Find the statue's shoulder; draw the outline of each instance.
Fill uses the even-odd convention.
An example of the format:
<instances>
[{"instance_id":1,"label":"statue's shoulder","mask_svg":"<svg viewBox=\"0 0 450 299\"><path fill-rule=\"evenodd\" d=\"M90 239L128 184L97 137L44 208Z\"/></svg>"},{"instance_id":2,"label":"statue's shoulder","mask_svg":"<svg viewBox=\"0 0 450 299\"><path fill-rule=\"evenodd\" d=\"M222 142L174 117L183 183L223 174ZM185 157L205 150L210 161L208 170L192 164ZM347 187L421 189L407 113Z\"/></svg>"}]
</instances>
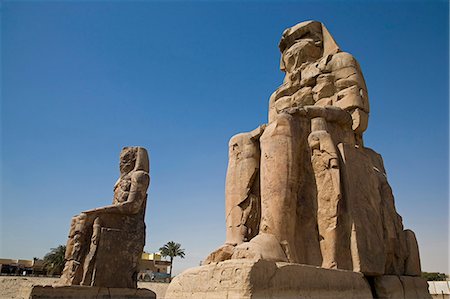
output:
<instances>
[{"instance_id":1,"label":"statue's shoulder","mask_svg":"<svg viewBox=\"0 0 450 299\"><path fill-rule=\"evenodd\" d=\"M331 58L327 64L327 69L331 71L340 69L346 67L355 67L359 68L359 64L356 59L352 54L345 52L339 52L335 54L333 54Z\"/></svg>"},{"instance_id":2,"label":"statue's shoulder","mask_svg":"<svg viewBox=\"0 0 450 299\"><path fill-rule=\"evenodd\" d=\"M131 176L131 180L138 183L144 184L148 184L149 182L149 174L146 172L142 170L137 170L139 171L134 171Z\"/></svg>"}]
</instances>

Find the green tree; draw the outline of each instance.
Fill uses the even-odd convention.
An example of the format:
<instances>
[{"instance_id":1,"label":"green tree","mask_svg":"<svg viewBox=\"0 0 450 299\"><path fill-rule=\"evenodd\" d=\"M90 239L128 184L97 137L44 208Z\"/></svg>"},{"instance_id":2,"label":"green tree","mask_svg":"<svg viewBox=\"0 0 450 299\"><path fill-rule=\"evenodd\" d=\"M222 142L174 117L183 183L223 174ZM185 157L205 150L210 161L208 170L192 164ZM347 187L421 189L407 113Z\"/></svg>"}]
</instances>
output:
<instances>
[{"instance_id":1,"label":"green tree","mask_svg":"<svg viewBox=\"0 0 450 299\"><path fill-rule=\"evenodd\" d=\"M45 255L43 259L44 261L44 268L48 276L49 275L60 275L62 272L64 267L65 261L65 256L66 246L62 245L59 245L59 246L55 248L51 248L51 251Z\"/></svg>"},{"instance_id":2,"label":"green tree","mask_svg":"<svg viewBox=\"0 0 450 299\"><path fill-rule=\"evenodd\" d=\"M169 272L171 278L172 276L173 259L178 256L184 259L185 255L184 249L181 249L181 245L180 243L176 243L172 241L169 241L169 242L159 249L163 257L170 257L170 263L171 263L170 267L170 271Z\"/></svg>"},{"instance_id":3,"label":"green tree","mask_svg":"<svg viewBox=\"0 0 450 299\"><path fill-rule=\"evenodd\" d=\"M448 276L444 273L432 272L422 272L422 277L424 278L428 281L445 281L447 277Z\"/></svg>"}]
</instances>

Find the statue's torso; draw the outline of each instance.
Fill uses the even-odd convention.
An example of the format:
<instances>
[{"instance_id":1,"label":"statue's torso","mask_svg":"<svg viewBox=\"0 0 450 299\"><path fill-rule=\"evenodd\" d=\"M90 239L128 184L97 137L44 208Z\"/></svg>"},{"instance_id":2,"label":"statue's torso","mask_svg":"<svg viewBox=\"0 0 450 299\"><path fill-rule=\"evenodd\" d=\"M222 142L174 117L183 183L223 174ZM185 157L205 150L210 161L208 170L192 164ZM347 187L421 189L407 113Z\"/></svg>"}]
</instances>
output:
<instances>
[{"instance_id":1,"label":"statue's torso","mask_svg":"<svg viewBox=\"0 0 450 299\"><path fill-rule=\"evenodd\" d=\"M122 178L120 178L114 188L114 195L113 204L116 204L126 202L128 198L131 186L131 176L132 175L128 174Z\"/></svg>"}]
</instances>

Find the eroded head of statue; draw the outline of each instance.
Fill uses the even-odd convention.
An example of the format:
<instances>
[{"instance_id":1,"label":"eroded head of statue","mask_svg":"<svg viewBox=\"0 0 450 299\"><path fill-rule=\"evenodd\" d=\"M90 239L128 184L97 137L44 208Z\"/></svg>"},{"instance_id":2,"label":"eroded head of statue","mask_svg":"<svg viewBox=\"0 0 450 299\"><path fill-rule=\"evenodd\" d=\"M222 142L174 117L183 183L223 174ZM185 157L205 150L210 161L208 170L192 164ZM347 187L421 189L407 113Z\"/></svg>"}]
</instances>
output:
<instances>
[{"instance_id":1,"label":"eroded head of statue","mask_svg":"<svg viewBox=\"0 0 450 299\"><path fill-rule=\"evenodd\" d=\"M284 66L284 72L290 73L299 68L303 63L308 62L314 61L321 57L321 53L322 51L321 47L317 46L313 39L305 38L297 42L284 52L282 56L282 63Z\"/></svg>"},{"instance_id":2,"label":"eroded head of statue","mask_svg":"<svg viewBox=\"0 0 450 299\"><path fill-rule=\"evenodd\" d=\"M119 164L121 176L122 176L134 170L136 171L139 170L144 171L148 173L149 171L149 159L148 154L146 149L142 147L124 147L121 152L120 157L120 162Z\"/></svg>"},{"instance_id":3,"label":"eroded head of statue","mask_svg":"<svg viewBox=\"0 0 450 299\"><path fill-rule=\"evenodd\" d=\"M322 53L322 32L321 23L313 21L309 21L307 22L303 22L285 30L283 33L279 46L280 50L282 53L281 69L287 72L291 72L305 62L313 61L321 57Z\"/></svg>"},{"instance_id":4,"label":"eroded head of statue","mask_svg":"<svg viewBox=\"0 0 450 299\"><path fill-rule=\"evenodd\" d=\"M137 155L137 148L135 147L125 147L121 152L120 157L120 161L119 165L120 169L120 172L122 175L128 173L134 169L135 167Z\"/></svg>"},{"instance_id":5,"label":"eroded head of statue","mask_svg":"<svg viewBox=\"0 0 450 299\"><path fill-rule=\"evenodd\" d=\"M316 21L305 21L285 30L279 44L279 48L282 54L280 65L281 70L289 73L300 67L304 62L311 62L331 53L339 51L339 48L323 24Z\"/></svg>"}]
</instances>

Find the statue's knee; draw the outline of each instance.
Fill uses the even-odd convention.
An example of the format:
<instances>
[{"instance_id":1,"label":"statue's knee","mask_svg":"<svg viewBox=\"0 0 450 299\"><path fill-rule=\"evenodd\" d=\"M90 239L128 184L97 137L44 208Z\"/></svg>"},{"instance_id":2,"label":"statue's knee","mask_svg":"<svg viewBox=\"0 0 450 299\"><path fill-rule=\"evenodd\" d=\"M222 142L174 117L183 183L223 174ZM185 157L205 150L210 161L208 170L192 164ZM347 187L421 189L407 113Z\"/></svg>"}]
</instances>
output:
<instances>
[{"instance_id":1,"label":"statue's knee","mask_svg":"<svg viewBox=\"0 0 450 299\"><path fill-rule=\"evenodd\" d=\"M283 136L292 136L295 129L297 125L295 122L295 118L292 115L284 113L280 113L277 118L267 126L263 133L261 137L261 140L267 140L269 137L282 135Z\"/></svg>"},{"instance_id":2,"label":"statue's knee","mask_svg":"<svg viewBox=\"0 0 450 299\"><path fill-rule=\"evenodd\" d=\"M241 133L234 136L230 139L229 146L229 158L231 159L235 158L236 159L241 159L256 158L260 155L259 150L259 140L253 138L251 133Z\"/></svg>"},{"instance_id":3,"label":"statue's knee","mask_svg":"<svg viewBox=\"0 0 450 299\"><path fill-rule=\"evenodd\" d=\"M232 149L237 147L241 147L245 144L249 143L251 138L250 134L248 133L241 133L237 134L232 137L231 138L229 142L229 148Z\"/></svg>"}]
</instances>

